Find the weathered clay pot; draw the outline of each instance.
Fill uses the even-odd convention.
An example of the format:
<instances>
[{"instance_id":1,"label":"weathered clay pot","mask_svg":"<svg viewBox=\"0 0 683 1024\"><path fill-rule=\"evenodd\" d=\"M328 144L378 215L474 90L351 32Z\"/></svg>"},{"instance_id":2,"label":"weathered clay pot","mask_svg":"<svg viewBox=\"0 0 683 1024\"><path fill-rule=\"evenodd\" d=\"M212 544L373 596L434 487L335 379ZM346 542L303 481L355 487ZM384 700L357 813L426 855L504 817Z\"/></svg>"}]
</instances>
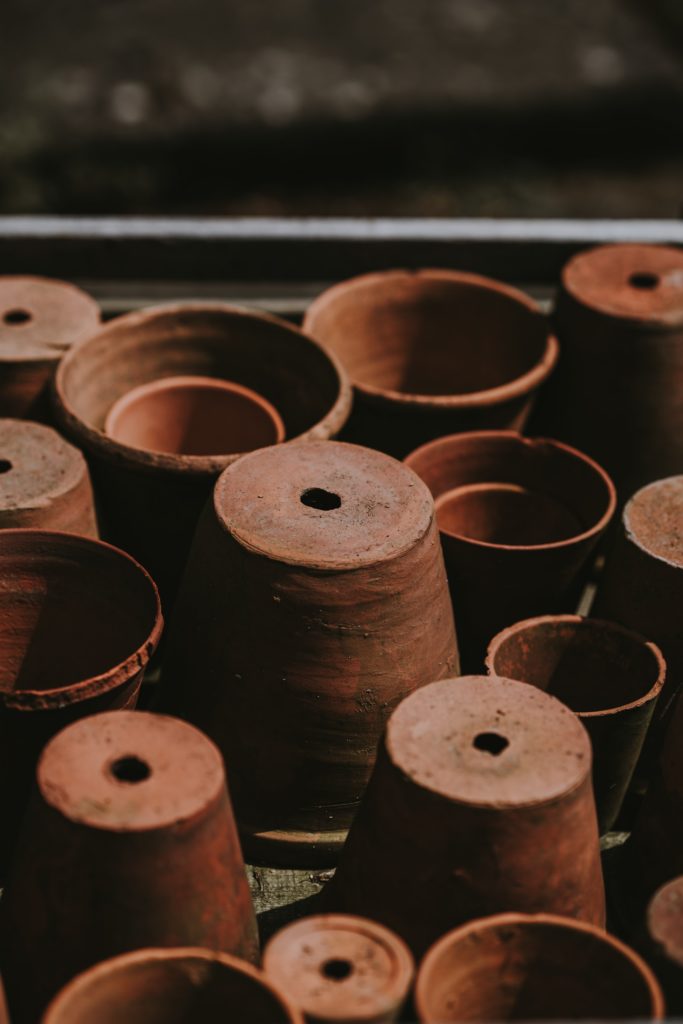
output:
<instances>
[{"instance_id":1,"label":"weathered clay pot","mask_svg":"<svg viewBox=\"0 0 683 1024\"><path fill-rule=\"evenodd\" d=\"M434 496L460 643L463 668L467 671L482 669L488 643L499 630L521 619L541 614L575 610L583 569L615 511L616 497L613 485L603 469L580 452L550 439L527 439L512 431L474 433L442 438L413 452L405 461L427 484Z\"/></svg>"},{"instance_id":2,"label":"weathered clay pot","mask_svg":"<svg viewBox=\"0 0 683 1024\"><path fill-rule=\"evenodd\" d=\"M297 1010L263 973L245 962L216 951L198 948L145 949L113 958L88 970L69 983L52 1002L42 1019L42 1024L186 1024L224 1024L231 1021L258 1024L303 1024L303 1019Z\"/></svg>"},{"instance_id":3,"label":"weathered clay pot","mask_svg":"<svg viewBox=\"0 0 683 1024\"><path fill-rule=\"evenodd\" d=\"M411 470L382 453L338 442L275 446L246 456L224 471L201 521L170 628L162 688L162 707L189 719L212 736L224 754L241 832L249 855L299 864L335 857L365 787L385 721L397 702L421 685L458 671L458 655L449 598L431 494Z\"/></svg>"},{"instance_id":4,"label":"weathered clay pot","mask_svg":"<svg viewBox=\"0 0 683 1024\"><path fill-rule=\"evenodd\" d=\"M326 439L336 434L349 415L351 388L335 357L294 327L273 317L219 303L195 303L156 307L117 318L63 358L56 377L58 419L67 435L87 453L101 506L103 535L138 557L156 578L167 610L172 603L199 515L220 472L239 456L235 454L191 455L159 453L121 443L104 432L105 421L115 402L132 389L162 378L193 375L229 380L256 391L275 407L284 421L288 440Z\"/></svg>"},{"instance_id":5,"label":"weathered clay pot","mask_svg":"<svg viewBox=\"0 0 683 1024\"><path fill-rule=\"evenodd\" d=\"M568 442L596 458L614 478L622 502L645 483L680 471L683 464L683 407L679 399L683 383L683 252L677 248L626 244L604 246L577 254L564 266L554 319L562 354L555 375L540 401L533 420L533 429Z\"/></svg>"},{"instance_id":6,"label":"weathered clay pot","mask_svg":"<svg viewBox=\"0 0 683 1024\"><path fill-rule=\"evenodd\" d=\"M544 316L531 298L508 285L469 273L437 269L416 271L396 270L360 276L332 287L312 303L304 319L304 330L338 355L354 383L356 402L344 437L402 457L428 440L453 432L494 428L522 429L537 391L551 373L558 358L558 345Z\"/></svg>"},{"instance_id":7,"label":"weathered clay pot","mask_svg":"<svg viewBox=\"0 0 683 1024\"><path fill-rule=\"evenodd\" d=\"M646 917L645 955L663 987L669 1016L680 1018L683 1014L683 877L679 876L661 887L652 898L649 904Z\"/></svg>"},{"instance_id":8,"label":"weathered clay pot","mask_svg":"<svg viewBox=\"0 0 683 1024\"><path fill-rule=\"evenodd\" d=\"M285 434L284 423L272 404L249 388L227 381L194 376L164 378L140 386L125 394L111 407L105 422L105 433L120 443L147 451L184 455L223 455L246 452L283 441Z\"/></svg>"},{"instance_id":9,"label":"weathered clay pot","mask_svg":"<svg viewBox=\"0 0 683 1024\"><path fill-rule=\"evenodd\" d=\"M69 283L40 277L20 276L0 276L0 417L26 417L43 419L50 415L47 386L61 357L69 347L93 334L101 323L98 304L86 293Z\"/></svg>"},{"instance_id":10,"label":"weathered clay pot","mask_svg":"<svg viewBox=\"0 0 683 1024\"><path fill-rule=\"evenodd\" d=\"M165 716L121 711L92 716L64 730L46 746L37 769L37 790L28 811L0 911L2 970L13 1021L34 1021L56 991L79 972L108 957L150 945L163 946L201 945L254 961L258 955L255 918L227 790L221 756L213 744L190 725Z\"/></svg>"},{"instance_id":11,"label":"weathered clay pot","mask_svg":"<svg viewBox=\"0 0 683 1024\"><path fill-rule=\"evenodd\" d=\"M27 420L0 419L0 528L40 528L97 537L97 528L91 484L87 465L81 452L68 443L50 428Z\"/></svg>"},{"instance_id":12,"label":"weathered clay pot","mask_svg":"<svg viewBox=\"0 0 683 1024\"><path fill-rule=\"evenodd\" d=\"M307 917L284 928L270 940L264 952L263 966L267 974L303 1013L308 1024L387 1024L397 1019L411 988L414 972L413 957L404 942L386 928L368 919L342 914Z\"/></svg>"},{"instance_id":13,"label":"weathered clay pot","mask_svg":"<svg viewBox=\"0 0 683 1024\"><path fill-rule=\"evenodd\" d=\"M36 759L47 740L71 721L99 711L135 705L144 669L158 642L163 627L157 589L145 570L125 553L97 541L73 535L24 529L0 531L0 804L3 820L0 842L0 872L5 867L34 777Z\"/></svg>"},{"instance_id":14,"label":"weathered clay pot","mask_svg":"<svg viewBox=\"0 0 683 1024\"><path fill-rule=\"evenodd\" d=\"M427 953L418 972L415 998L420 1024L448 1024L461 1021L552 1020L663 1019L665 1011L663 996L653 973L635 952L614 937L590 925L554 915L530 915L507 913L472 922L443 936Z\"/></svg>"},{"instance_id":15,"label":"weathered clay pot","mask_svg":"<svg viewBox=\"0 0 683 1024\"><path fill-rule=\"evenodd\" d=\"M553 697L527 684L499 678L466 676L425 686L404 700L390 717L374 772L348 838L337 872L325 891L328 909L362 913L392 928L405 939L418 957L447 929L481 916L506 910L558 913L603 926L605 912L596 816L591 784L591 745L585 729L571 711Z\"/></svg>"},{"instance_id":16,"label":"weathered clay pot","mask_svg":"<svg viewBox=\"0 0 683 1024\"><path fill-rule=\"evenodd\" d=\"M613 623L571 615L535 617L516 624L498 634L490 643L486 662L489 673L529 683L555 696L575 712L587 729L593 745L593 784L601 834L609 831L616 819L633 773L666 673L664 660L658 648L638 635Z\"/></svg>"}]
</instances>

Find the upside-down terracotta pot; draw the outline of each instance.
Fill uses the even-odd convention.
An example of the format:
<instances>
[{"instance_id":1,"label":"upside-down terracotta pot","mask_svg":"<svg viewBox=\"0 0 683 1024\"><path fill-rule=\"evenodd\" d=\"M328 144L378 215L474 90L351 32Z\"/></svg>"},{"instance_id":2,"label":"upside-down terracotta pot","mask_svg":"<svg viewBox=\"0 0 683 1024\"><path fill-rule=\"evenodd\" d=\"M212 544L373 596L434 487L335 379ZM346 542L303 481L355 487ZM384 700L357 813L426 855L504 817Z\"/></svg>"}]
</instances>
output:
<instances>
[{"instance_id":1,"label":"upside-down terracotta pot","mask_svg":"<svg viewBox=\"0 0 683 1024\"><path fill-rule=\"evenodd\" d=\"M363 914L397 931L419 957L443 932L468 920L505 910L558 913L604 926L605 909L596 815L591 783L591 746L587 732L574 714L555 698L525 683L494 677L466 676L434 683L407 697L390 717L375 768L334 877L324 892L328 909Z\"/></svg>"},{"instance_id":2,"label":"upside-down terracotta pot","mask_svg":"<svg viewBox=\"0 0 683 1024\"><path fill-rule=\"evenodd\" d=\"M244 457L225 471L201 520L169 632L160 706L189 719L212 736L224 754L243 841L249 854L297 864L335 857L372 769L379 737L392 708L415 688L458 671L457 646L433 504L429 491L410 469L382 453L338 442L272 446Z\"/></svg>"},{"instance_id":3,"label":"upside-down terracotta pot","mask_svg":"<svg viewBox=\"0 0 683 1024\"><path fill-rule=\"evenodd\" d=\"M0 417L49 418L48 384L62 355L73 345L95 333L100 323L100 310L94 299L82 290L66 282L39 277L21 276L0 276Z\"/></svg>"},{"instance_id":4,"label":"upside-down terracotta pot","mask_svg":"<svg viewBox=\"0 0 683 1024\"><path fill-rule=\"evenodd\" d=\"M38 764L36 793L26 816L0 912L0 944L3 976L13 1021L34 1021L52 996L77 973L106 958L146 946L200 945L254 961L258 955L255 917L219 752L208 738L185 722L145 712L116 711L91 717L66 728L48 743Z\"/></svg>"},{"instance_id":5,"label":"upside-down terracotta pot","mask_svg":"<svg viewBox=\"0 0 683 1024\"><path fill-rule=\"evenodd\" d=\"M82 453L64 440L56 431L44 425L26 420L0 419L0 529L13 528L35 528L73 533L94 537L98 536L91 483L87 465Z\"/></svg>"},{"instance_id":6,"label":"upside-down terracotta pot","mask_svg":"<svg viewBox=\"0 0 683 1024\"><path fill-rule=\"evenodd\" d=\"M461 1021L601 1020L616 1019L661 1020L665 1015L664 996L650 968L633 950L609 934L589 924L554 915L505 913L475 921L444 935L429 951L419 967L415 998L420 1024L449 1024Z\"/></svg>"},{"instance_id":7,"label":"upside-down terracotta pot","mask_svg":"<svg viewBox=\"0 0 683 1024\"><path fill-rule=\"evenodd\" d=\"M651 899L646 913L644 951L645 955L663 987L669 1016L680 1018L683 1014L683 877L679 877L673 879L658 890Z\"/></svg>"},{"instance_id":8,"label":"upside-down terracotta pot","mask_svg":"<svg viewBox=\"0 0 683 1024\"><path fill-rule=\"evenodd\" d=\"M337 433L349 415L351 388L335 356L291 325L272 316L219 303L194 303L156 307L117 318L66 355L56 376L56 415L67 436L87 453L101 509L103 534L145 563L158 582L166 608L171 605L200 513L220 472L239 457L239 453L174 454L125 443L107 434L104 428L113 406L133 389L167 377L198 376L231 381L255 392L273 406L284 423L287 440L327 439Z\"/></svg>"},{"instance_id":9,"label":"upside-down terracotta pot","mask_svg":"<svg viewBox=\"0 0 683 1024\"><path fill-rule=\"evenodd\" d=\"M593 748L593 784L601 834L609 831L616 819L633 773L666 673L664 660L658 648L638 635L613 623L571 615L537 617L517 623L498 634L490 643L486 662L489 673L529 683L555 696L577 714L589 733Z\"/></svg>"},{"instance_id":10,"label":"upside-down terracotta pot","mask_svg":"<svg viewBox=\"0 0 683 1024\"><path fill-rule=\"evenodd\" d=\"M0 872L5 868L34 778L36 760L48 738L76 719L111 708L134 707L145 668L160 638L162 623L158 592L147 572L125 553L95 540L64 533L0 529L0 803L3 821L0 842Z\"/></svg>"},{"instance_id":11,"label":"upside-down terracotta pot","mask_svg":"<svg viewBox=\"0 0 683 1024\"><path fill-rule=\"evenodd\" d=\"M562 348L556 373L540 400L533 419L533 429L568 442L595 457L614 478L622 502L647 482L681 471L683 464L683 407L679 399L683 383L683 250L649 245L619 244L595 248L576 255L564 266L555 314L555 325Z\"/></svg>"},{"instance_id":12,"label":"upside-down terracotta pot","mask_svg":"<svg viewBox=\"0 0 683 1024\"><path fill-rule=\"evenodd\" d=\"M344 437L402 457L419 445L452 432L497 428L523 429L537 391L553 371L558 355L558 344L536 302L523 293L503 283L465 272L435 269L416 271L396 270L360 276L330 288L314 301L304 318L304 330L336 354L349 373L355 389L355 406Z\"/></svg>"},{"instance_id":13,"label":"upside-down terracotta pot","mask_svg":"<svg viewBox=\"0 0 683 1024\"><path fill-rule=\"evenodd\" d=\"M497 632L521 619L541 614L575 610L578 594L588 560L615 511L616 497L612 482L602 468L582 453L553 440L527 438L509 431L487 431L441 438L417 450L404 461L426 482L434 497L458 631L463 669L476 672L482 668L488 643Z\"/></svg>"},{"instance_id":14,"label":"upside-down terracotta pot","mask_svg":"<svg viewBox=\"0 0 683 1024\"><path fill-rule=\"evenodd\" d=\"M42 1019L42 1024L186 1024L225 1024L232 1021L253 1024L304 1024L302 1016L286 997L263 972L237 958L212 950L195 948L155 949L151 948L115 957L91 968L71 981L53 1000Z\"/></svg>"},{"instance_id":15,"label":"upside-down terracotta pot","mask_svg":"<svg viewBox=\"0 0 683 1024\"><path fill-rule=\"evenodd\" d=\"M304 918L280 930L269 942L264 952L263 965L267 974L303 1013L308 1024L386 1024L397 1019L411 988L414 972L413 958L405 943L388 929L368 919L342 914L329 914Z\"/></svg>"}]
</instances>

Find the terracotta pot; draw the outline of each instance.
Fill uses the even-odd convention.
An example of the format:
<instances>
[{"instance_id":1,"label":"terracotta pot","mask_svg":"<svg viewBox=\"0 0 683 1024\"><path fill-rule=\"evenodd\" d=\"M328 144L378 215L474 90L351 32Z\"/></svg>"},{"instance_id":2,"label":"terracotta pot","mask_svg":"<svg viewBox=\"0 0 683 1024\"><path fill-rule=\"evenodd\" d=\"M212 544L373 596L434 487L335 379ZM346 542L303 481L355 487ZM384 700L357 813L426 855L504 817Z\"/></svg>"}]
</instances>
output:
<instances>
[{"instance_id":1,"label":"terracotta pot","mask_svg":"<svg viewBox=\"0 0 683 1024\"><path fill-rule=\"evenodd\" d=\"M605 471L582 453L550 439L528 439L512 432L481 432L439 439L413 452L405 461L427 484L434 496L458 630L463 667L466 671L482 669L488 643L498 631L524 618L546 613L574 611L588 560L613 515L616 504L615 490Z\"/></svg>"},{"instance_id":2,"label":"terracotta pot","mask_svg":"<svg viewBox=\"0 0 683 1024\"><path fill-rule=\"evenodd\" d=\"M29 276L0 276L0 417L25 417L44 419L49 416L48 385L60 358L69 347L93 334L101 323L98 304L89 295L73 285L61 281Z\"/></svg>"},{"instance_id":3,"label":"terracotta pot","mask_svg":"<svg viewBox=\"0 0 683 1024\"><path fill-rule=\"evenodd\" d=\"M367 919L346 915L320 915L302 919L281 930L270 940L264 952L264 970L302 1011L308 1024L387 1024L397 1019L411 988L414 972L413 957L403 941L386 928Z\"/></svg>"},{"instance_id":4,"label":"terracotta pot","mask_svg":"<svg viewBox=\"0 0 683 1024\"><path fill-rule=\"evenodd\" d=\"M591 750L589 737L578 719L555 698L524 683L499 678L466 676L427 685L404 700L390 718L374 772L348 838L337 872L325 891L328 909L363 913L397 931L419 957L444 931L474 918L504 910L558 913L603 926L605 910L596 816L591 784Z\"/></svg>"},{"instance_id":5,"label":"terracotta pot","mask_svg":"<svg viewBox=\"0 0 683 1024\"><path fill-rule=\"evenodd\" d=\"M69 444L49 427L25 420L0 419L0 528L30 527L79 534L92 537L98 536L91 484L87 465L81 452Z\"/></svg>"},{"instance_id":6,"label":"terracotta pot","mask_svg":"<svg viewBox=\"0 0 683 1024\"><path fill-rule=\"evenodd\" d=\"M252 390L231 382L196 376L164 378L135 388L118 399L110 409L105 422L105 433L120 443L147 451L180 455L225 455L245 452L284 441L285 425L272 404Z\"/></svg>"},{"instance_id":7,"label":"terracotta pot","mask_svg":"<svg viewBox=\"0 0 683 1024\"><path fill-rule=\"evenodd\" d=\"M304 319L304 330L338 355L354 383L356 403L345 437L402 457L421 444L448 433L489 428L523 429L537 391L551 373L558 358L558 344L537 304L525 294L500 282L458 271L438 270L397 270L360 276L332 287L313 302Z\"/></svg>"},{"instance_id":8,"label":"terracotta pot","mask_svg":"<svg viewBox=\"0 0 683 1024\"><path fill-rule=\"evenodd\" d=\"M683 409L679 398L683 383L683 253L680 249L645 245L624 244L603 246L575 255L564 267L554 318L562 352L557 370L534 415L533 428L571 443L600 461L615 480L622 502L646 482L680 471L683 461Z\"/></svg>"},{"instance_id":9,"label":"terracotta pot","mask_svg":"<svg viewBox=\"0 0 683 1024\"><path fill-rule=\"evenodd\" d=\"M667 1009L669 1017L681 1017L683 1013L683 877L679 876L660 888L655 894L649 904L646 917L646 934L645 955L663 987L666 998Z\"/></svg>"},{"instance_id":10,"label":"terracotta pot","mask_svg":"<svg viewBox=\"0 0 683 1024\"><path fill-rule=\"evenodd\" d=\"M219 303L195 303L157 307L116 318L65 357L56 376L57 415L66 434L87 453L102 512L102 527L108 539L134 554L148 567L159 584L166 609L171 606L200 513L220 472L240 456L233 454L186 455L154 452L117 441L104 432L105 421L115 403L134 388L164 378L190 375L226 379L257 392L279 411L289 440L327 439L337 433L348 416L351 399L350 385L334 356L289 324L269 316Z\"/></svg>"},{"instance_id":11,"label":"terracotta pot","mask_svg":"<svg viewBox=\"0 0 683 1024\"><path fill-rule=\"evenodd\" d=\"M666 1010L659 984L648 967L634 951L612 936L588 924L553 915L530 915L507 913L475 921L442 937L429 951L420 965L416 988L416 1003L421 1024L448 1024L459 1021L554 1020L663 1019Z\"/></svg>"},{"instance_id":12,"label":"terracotta pot","mask_svg":"<svg viewBox=\"0 0 683 1024\"><path fill-rule=\"evenodd\" d=\"M224 1024L228 1021L241 1021L256 1024L303 1024L303 1018L287 999L261 971L231 956L200 948L145 949L111 959L92 968L69 983L51 1003L42 1020L42 1024L133 1024Z\"/></svg>"},{"instance_id":13,"label":"terracotta pot","mask_svg":"<svg viewBox=\"0 0 683 1024\"><path fill-rule=\"evenodd\" d=\"M2 967L12 1019L18 1022L35 1020L58 989L79 972L108 957L150 945L163 946L201 945L251 960L258 958L256 923L219 752L207 738L185 722L148 713L119 711L94 716L69 726L46 746L37 769L37 791L28 811L0 911Z\"/></svg>"},{"instance_id":14,"label":"terracotta pot","mask_svg":"<svg viewBox=\"0 0 683 1024\"><path fill-rule=\"evenodd\" d=\"M144 669L158 642L163 627L157 590L150 576L128 555L100 542L74 535L27 530L0 530L0 805L4 822L0 842L0 870L4 870L34 777L36 759L47 740L71 721L102 710L135 706Z\"/></svg>"},{"instance_id":15,"label":"terracotta pot","mask_svg":"<svg viewBox=\"0 0 683 1024\"><path fill-rule=\"evenodd\" d=\"M248 854L300 865L335 858L370 773L383 726L394 705L419 686L458 671L457 645L432 500L427 489L409 469L382 453L342 443L275 446L246 456L223 473L199 527L170 629L162 687L162 706L194 722L215 740L225 756L238 820Z\"/></svg>"},{"instance_id":16,"label":"terracotta pot","mask_svg":"<svg viewBox=\"0 0 683 1024\"><path fill-rule=\"evenodd\" d=\"M593 748L593 783L601 835L610 830L618 815L636 764L666 673L665 663L658 648L638 635L613 623L571 615L541 617L520 622L497 635L490 644L486 664L490 674L527 682L555 696L577 714L589 733Z\"/></svg>"}]
</instances>

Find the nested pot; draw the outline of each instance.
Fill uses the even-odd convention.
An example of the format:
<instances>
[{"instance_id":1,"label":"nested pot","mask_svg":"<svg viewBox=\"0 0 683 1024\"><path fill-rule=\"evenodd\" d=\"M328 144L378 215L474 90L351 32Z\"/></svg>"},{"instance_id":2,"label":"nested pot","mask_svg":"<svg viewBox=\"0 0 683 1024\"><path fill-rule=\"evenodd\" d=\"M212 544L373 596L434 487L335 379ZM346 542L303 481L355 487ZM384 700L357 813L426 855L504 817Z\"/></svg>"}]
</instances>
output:
<instances>
[{"instance_id":1,"label":"nested pot","mask_svg":"<svg viewBox=\"0 0 683 1024\"><path fill-rule=\"evenodd\" d=\"M70 347L93 334L100 326L100 310L94 299L84 291L66 282L40 277L4 275L0 277L0 416L50 419L49 385L60 358Z\"/></svg>"},{"instance_id":2,"label":"nested pot","mask_svg":"<svg viewBox=\"0 0 683 1024\"><path fill-rule=\"evenodd\" d=\"M339 442L313 443L275 446L246 456L224 471L201 521L170 628L162 685L162 706L190 720L211 735L224 754L239 825L248 851L273 863L283 860L296 864L335 857L368 779L386 718L400 700L419 686L458 671L457 646L433 504L429 491L412 471L383 453Z\"/></svg>"},{"instance_id":3,"label":"nested pot","mask_svg":"<svg viewBox=\"0 0 683 1024\"><path fill-rule=\"evenodd\" d=\"M593 783L601 835L610 830L617 817L630 782L665 678L666 668L660 649L639 635L614 623L571 615L537 617L515 624L494 637L489 647L486 664L490 674L528 682L555 696L577 714L589 733L593 749Z\"/></svg>"},{"instance_id":4,"label":"nested pot","mask_svg":"<svg viewBox=\"0 0 683 1024\"><path fill-rule=\"evenodd\" d=\"M440 438L412 453L405 461L426 483L434 497L459 637L463 669L478 672L483 665L487 646L495 633L521 619L542 614L574 611L593 551L615 512L616 496L612 482L603 469L586 455L554 440L525 437L510 431L485 431Z\"/></svg>"},{"instance_id":5,"label":"nested pot","mask_svg":"<svg viewBox=\"0 0 683 1024\"><path fill-rule=\"evenodd\" d=\"M263 972L239 959L217 951L199 948L154 949L149 948L116 957L94 966L67 984L51 1003L41 1020L43 1024L132 1024L224 1024L228 1021L241 1021L256 1024L304 1024L302 1016L286 997Z\"/></svg>"},{"instance_id":6,"label":"nested pot","mask_svg":"<svg viewBox=\"0 0 683 1024\"><path fill-rule=\"evenodd\" d=\"M194 303L155 307L116 318L64 357L56 378L56 414L67 436L87 453L101 507L103 531L107 537L138 557L157 579L166 607L173 601L199 515L220 472L240 455L234 451L216 452L214 442L223 428L225 409L214 425L205 423L200 436L213 446L203 454L148 449L149 436L138 434L135 445L106 434L105 423L115 404L134 389L164 379L190 376L231 382L258 394L284 422L287 440L327 439L337 433L349 415L351 388L335 356L290 324L268 315L219 303ZM151 420L159 420L161 410L177 425L178 405L157 405ZM210 409L205 398L196 403L193 414L204 420ZM164 441L169 448L168 430Z\"/></svg>"},{"instance_id":7,"label":"nested pot","mask_svg":"<svg viewBox=\"0 0 683 1024\"><path fill-rule=\"evenodd\" d=\"M4 871L33 781L37 758L48 739L70 722L99 711L135 706L144 670L158 643L162 628L159 596L150 575L127 554L98 541L70 534L28 529L0 530L0 802L4 819L0 847L0 870Z\"/></svg>"},{"instance_id":8,"label":"nested pot","mask_svg":"<svg viewBox=\"0 0 683 1024\"><path fill-rule=\"evenodd\" d=\"M146 712L116 711L93 716L68 727L50 741L40 759L33 803L29 806L0 911L1 966L13 1021L35 1021L54 994L79 972L111 956L152 945L163 947L199 945L255 962L258 956L256 923L220 755L209 739L185 722Z\"/></svg>"},{"instance_id":9,"label":"nested pot","mask_svg":"<svg viewBox=\"0 0 683 1024\"><path fill-rule=\"evenodd\" d=\"M508 910L526 913L555 913L604 926L605 910L596 815L591 783L591 745L585 729L572 712L552 696L524 683L496 677L465 676L433 683L406 698L390 717L372 778L351 829L336 874L325 890L328 910L365 914L398 932L418 957L444 932L471 919Z\"/></svg>"},{"instance_id":10,"label":"nested pot","mask_svg":"<svg viewBox=\"0 0 683 1024\"><path fill-rule=\"evenodd\" d=\"M474 921L443 936L428 952L419 967L415 997L420 1024L449 1024L460 1021L602 1020L615 1019L661 1020L665 1014L664 998L654 974L635 952L613 936L589 924L547 914L531 915L506 913Z\"/></svg>"},{"instance_id":11,"label":"nested pot","mask_svg":"<svg viewBox=\"0 0 683 1024\"><path fill-rule=\"evenodd\" d=\"M658 889L650 901L646 913L644 933L644 953L661 984L665 993L668 1016L679 1017L683 1014L683 877L677 876Z\"/></svg>"},{"instance_id":12,"label":"nested pot","mask_svg":"<svg viewBox=\"0 0 683 1024\"><path fill-rule=\"evenodd\" d=\"M409 994L414 974L414 961L405 943L387 928L369 919L343 914L325 914L303 918L281 929L268 943L264 951L264 970L301 1010L308 1024L387 1024L397 1020Z\"/></svg>"},{"instance_id":13,"label":"nested pot","mask_svg":"<svg viewBox=\"0 0 683 1024\"><path fill-rule=\"evenodd\" d=\"M460 271L432 269L415 271L395 270L359 276L330 288L314 301L304 318L304 330L338 355L354 383L355 405L344 437L402 457L428 440L453 432L501 428L523 429L537 391L553 371L558 355L558 345L547 320L533 299L504 283Z\"/></svg>"}]
</instances>

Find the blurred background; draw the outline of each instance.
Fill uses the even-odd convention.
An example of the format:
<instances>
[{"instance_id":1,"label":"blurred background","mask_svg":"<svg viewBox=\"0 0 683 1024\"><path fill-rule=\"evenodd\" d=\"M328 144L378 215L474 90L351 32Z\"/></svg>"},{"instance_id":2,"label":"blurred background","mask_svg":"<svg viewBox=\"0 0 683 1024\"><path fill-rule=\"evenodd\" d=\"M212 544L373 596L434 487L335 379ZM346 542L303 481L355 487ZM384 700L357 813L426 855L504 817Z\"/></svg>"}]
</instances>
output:
<instances>
[{"instance_id":1,"label":"blurred background","mask_svg":"<svg viewBox=\"0 0 683 1024\"><path fill-rule=\"evenodd\" d=\"M216 0L3 0L0 36L0 209L1 213L475 216L514 217L680 217L683 209L683 7L681 0L263 0L227 3Z\"/></svg>"}]
</instances>

